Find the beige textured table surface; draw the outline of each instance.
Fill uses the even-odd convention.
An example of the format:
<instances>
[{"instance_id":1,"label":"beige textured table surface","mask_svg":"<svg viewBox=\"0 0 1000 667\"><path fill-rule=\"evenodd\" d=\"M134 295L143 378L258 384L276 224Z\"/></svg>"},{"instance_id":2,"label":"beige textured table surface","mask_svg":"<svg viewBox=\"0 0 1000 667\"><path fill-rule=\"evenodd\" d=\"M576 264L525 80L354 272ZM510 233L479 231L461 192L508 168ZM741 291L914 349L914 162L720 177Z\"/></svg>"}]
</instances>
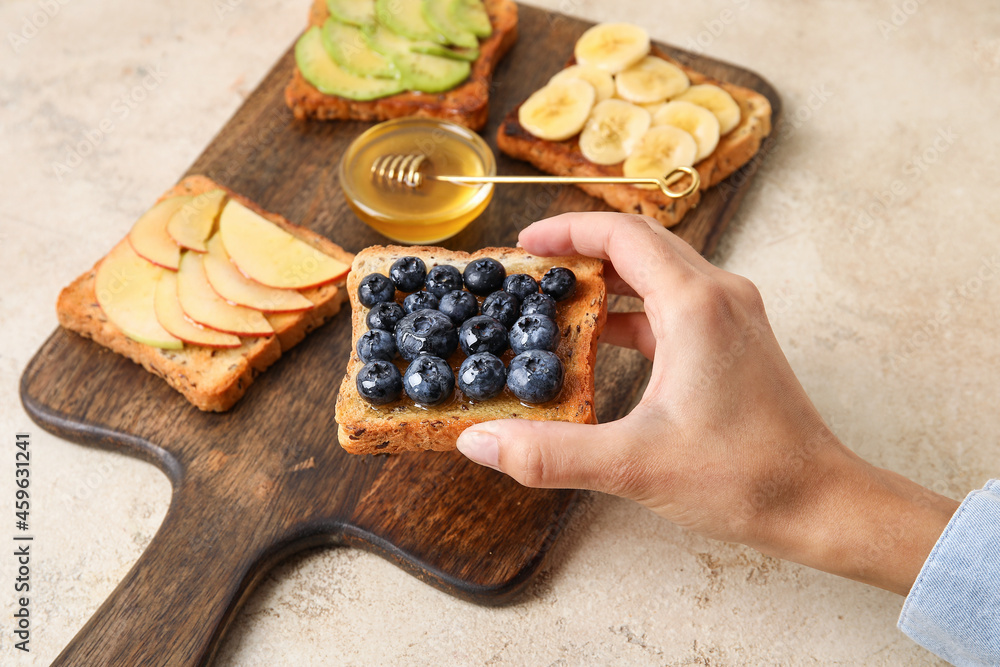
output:
<instances>
[{"instance_id":1,"label":"beige textured table surface","mask_svg":"<svg viewBox=\"0 0 1000 667\"><path fill-rule=\"evenodd\" d=\"M1000 308L1000 147L1000 2L965 4L880 0L793 3L780 0L648 1L546 0L539 5L592 20L632 20L647 25L654 37L744 65L766 76L784 97L789 130L766 164L715 258L718 264L752 278L761 287L779 339L810 395L842 439L863 456L957 499L1000 473L1000 341L996 325ZM16 399L19 373L55 325L56 292L119 240L136 216L185 170L303 27L308 0L175 0L170 3L66 0L5 0L0 6L0 281L0 543L7 544L13 531L13 433L24 428L33 433L33 630L30 655L12 649L14 559L0 548L0 664L48 664L126 573L156 530L170 499L167 479L146 463L57 440L31 424ZM368 554L348 549L321 550L292 560L272 573L242 611L218 658L221 665L391 664L396 665L935 664L935 659L895 630L901 597L685 533L631 503L599 495L591 499L528 597L506 608L488 609L457 601Z\"/></svg>"}]
</instances>

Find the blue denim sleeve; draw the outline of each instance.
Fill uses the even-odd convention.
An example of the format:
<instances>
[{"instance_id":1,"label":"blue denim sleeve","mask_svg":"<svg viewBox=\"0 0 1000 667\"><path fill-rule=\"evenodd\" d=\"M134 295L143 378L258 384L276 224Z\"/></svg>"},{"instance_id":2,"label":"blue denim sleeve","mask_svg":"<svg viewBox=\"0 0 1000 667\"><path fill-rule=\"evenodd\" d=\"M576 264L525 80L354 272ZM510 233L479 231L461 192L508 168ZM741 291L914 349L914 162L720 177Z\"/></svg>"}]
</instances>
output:
<instances>
[{"instance_id":1,"label":"blue denim sleeve","mask_svg":"<svg viewBox=\"0 0 1000 667\"><path fill-rule=\"evenodd\" d=\"M913 640L933 653L959 667L1000 665L1000 480L991 480L983 489L970 493L952 518L930 554L905 601L897 626Z\"/></svg>"}]
</instances>

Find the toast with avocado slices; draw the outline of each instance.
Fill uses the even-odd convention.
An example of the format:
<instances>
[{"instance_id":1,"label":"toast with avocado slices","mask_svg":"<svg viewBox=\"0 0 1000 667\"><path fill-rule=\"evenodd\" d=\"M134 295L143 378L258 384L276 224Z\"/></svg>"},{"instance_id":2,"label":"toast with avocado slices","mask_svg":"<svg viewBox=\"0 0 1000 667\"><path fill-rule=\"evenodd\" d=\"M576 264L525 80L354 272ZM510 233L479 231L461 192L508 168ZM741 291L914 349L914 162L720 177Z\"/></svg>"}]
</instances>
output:
<instances>
[{"instance_id":1,"label":"toast with avocado slices","mask_svg":"<svg viewBox=\"0 0 1000 667\"><path fill-rule=\"evenodd\" d=\"M284 97L296 119L381 121L406 116L422 116L447 120L478 131L487 121L491 79L499 61L513 45L517 36L517 6L508 0L315 0L310 10L309 26L295 46L296 66Z\"/></svg>"}]
</instances>

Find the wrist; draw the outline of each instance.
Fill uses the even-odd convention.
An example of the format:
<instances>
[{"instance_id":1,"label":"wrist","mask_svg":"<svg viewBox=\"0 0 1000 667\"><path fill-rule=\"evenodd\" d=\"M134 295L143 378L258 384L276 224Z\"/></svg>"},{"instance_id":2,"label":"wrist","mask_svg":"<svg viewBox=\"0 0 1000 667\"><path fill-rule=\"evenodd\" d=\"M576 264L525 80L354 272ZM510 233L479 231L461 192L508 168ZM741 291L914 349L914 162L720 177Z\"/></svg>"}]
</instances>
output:
<instances>
[{"instance_id":1,"label":"wrist","mask_svg":"<svg viewBox=\"0 0 1000 667\"><path fill-rule=\"evenodd\" d=\"M866 559L857 564L858 576L852 577L905 596L910 590L932 550L959 506L959 502L936 493L892 471L871 466L872 473L879 481L867 503L867 512L856 521L858 533L869 545Z\"/></svg>"},{"instance_id":2,"label":"wrist","mask_svg":"<svg viewBox=\"0 0 1000 667\"><path fill-rule=\"evenodd\" d=\"M795 509L773 517L772 528L780 530L783 536L760 549L767 553L821 570L856 580L904 595L908 593L928 556L959 504L891 471L874 467L844 448L820 454L808 490L802 493Z\"/></svg>"}]
</instances>

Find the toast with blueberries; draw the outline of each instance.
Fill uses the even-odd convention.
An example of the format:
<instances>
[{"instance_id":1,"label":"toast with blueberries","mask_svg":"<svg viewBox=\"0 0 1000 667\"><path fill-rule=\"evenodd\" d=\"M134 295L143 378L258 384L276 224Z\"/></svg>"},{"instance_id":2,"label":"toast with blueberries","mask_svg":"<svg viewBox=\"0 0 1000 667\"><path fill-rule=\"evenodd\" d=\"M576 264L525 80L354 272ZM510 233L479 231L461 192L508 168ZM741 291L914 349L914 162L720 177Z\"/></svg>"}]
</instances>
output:
<instances>
[{"instance_id":1,"label":"toast with blueberries","mask_svg":"<svg viewBox=\"0 0 1000 667\"><path fill-rule=\"evenodd\" d=\"M454 450L458 436L469 426L494 419L510 418L595 423L594 372L598 339L608 314L602 261L583 257L537 257L517 248L487 248L471 253L432 247L373 246L356 255L346 286L352 306L352 352L335 407L341 447L354 454L395 453L414 450Z\"/></svg>"}]
</instances>

